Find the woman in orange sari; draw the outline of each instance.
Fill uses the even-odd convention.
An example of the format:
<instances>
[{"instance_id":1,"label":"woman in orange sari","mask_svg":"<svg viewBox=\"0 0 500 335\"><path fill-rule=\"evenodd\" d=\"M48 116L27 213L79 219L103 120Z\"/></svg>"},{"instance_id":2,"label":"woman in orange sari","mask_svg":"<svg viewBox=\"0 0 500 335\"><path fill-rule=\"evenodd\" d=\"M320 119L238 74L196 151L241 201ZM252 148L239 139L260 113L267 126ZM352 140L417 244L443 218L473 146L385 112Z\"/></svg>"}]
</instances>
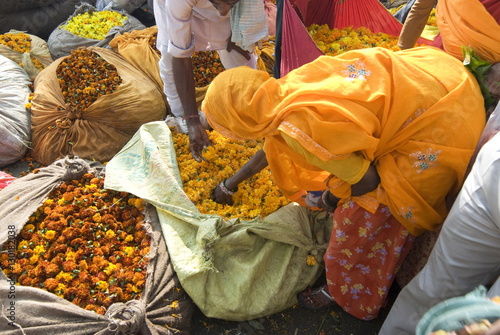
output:
<instances>
[{"instance_id":1,"label":"woman in orange sari","mask_svg":"<svg viewBox=\"0 0 500 335\"><path fill-rule=\"evenodd\" d=\"M396 272L416 236L441 224L447 214L446 196L455 194L461 186L466 168L485 123L483 99L477 82L458 60L435 48L416 48L396 53L381 47L348 52L336 57L322 56L279 79L272 78L265 72L242 67L222 72L209 86L202 108L213 128L229 137L239 139L265 139L264 152L275 182L290 199L296 200L305 191L323 191L318 206L333 212L333 227L329 246L324 256L327 286L314 290L308 288L299 294L299 300L307 307L315 309L336 303L352 315L365 320L375 318L384 302ZM221 182L222 192L229 191L232 185Z\"/></svg>"}]
</instances>

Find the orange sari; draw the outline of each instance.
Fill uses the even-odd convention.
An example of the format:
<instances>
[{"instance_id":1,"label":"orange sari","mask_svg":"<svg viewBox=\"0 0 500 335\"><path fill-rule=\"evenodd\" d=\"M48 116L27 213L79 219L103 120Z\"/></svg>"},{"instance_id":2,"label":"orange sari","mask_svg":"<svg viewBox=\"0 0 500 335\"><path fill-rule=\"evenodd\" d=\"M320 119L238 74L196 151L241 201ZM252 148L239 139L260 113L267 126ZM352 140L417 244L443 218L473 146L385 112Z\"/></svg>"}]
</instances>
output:
<instances>
[{"instance_id":1,"label":"orange sari","mask_svg":"<svg viewBox=\"0 0 500 335\"><path fill-rule=\"evenodd\" d=\"M336 57L322 56L279 79L271 78L262 71L254 71L245 67L224 71L210 85L202 107L211 125L226 136L243 139L265 139L265 150L274 181L289 198L304 190L313 191L328 188L337 196L346 199L350 197L350 185L334 177L327 179L329 174L308 162L287 145L280 133L286 133L323 161L341 160L351 153L360 153L376 167L381 179L379 189L352 200L373 214L380 204L385 204L400 223L415 236L442 223L447 214L445 198L450 191L455 192L460 188L467 165L485 123L485 113L482 96L477 82L459 61L438 49L426 47L396 52L381 48L366 49L349 52Z\"/></svg>"},{"instance_id":2,"label":"orange sari","mask_svg":"<svg viewBox=\"0 0 500 335\"><path fill-rule=\"evenodd\" d=\"M313 191L327 189L342 199L334 213L333 229L328 249L324 256L328 289L337 304L349 313L366 321L376 317L385 300L396 273L417 234L441 224L447 215L446 196L461 186L468 163L485 123L485 111L479 85L459 60L438 49L427 47L395 52L380 48L357 50L334 57L324 56L291 72L281 79L272 78L265 72L242 67L224 71L209 86L202 108L210 123L215 129L229 137L241 139L265 139L264 149L274 181L286 195L293 199L304 190ZM285 138L291 138L309 153L325 162L336 160L341 162L355 152L376 167L381 179L378 189L362 196L351 197L349 183L322 170L308 161L309 154L300 154L286 143Z\"/></svg>"},{"instance_id":3,"label":"orange sari","mask_svg":"<svg viewBox=\"0 0 500 335\"><path fill-rule=\"evenodd\" d=\"M500 26L496 18L491 15L482 3L478 0L439 0L436 9L436 17L444 49L450 54L463 61L462 46L470 47L475 50L476 54L483 59L493 63L500 62Z\"/></svg>"}]
</instances>

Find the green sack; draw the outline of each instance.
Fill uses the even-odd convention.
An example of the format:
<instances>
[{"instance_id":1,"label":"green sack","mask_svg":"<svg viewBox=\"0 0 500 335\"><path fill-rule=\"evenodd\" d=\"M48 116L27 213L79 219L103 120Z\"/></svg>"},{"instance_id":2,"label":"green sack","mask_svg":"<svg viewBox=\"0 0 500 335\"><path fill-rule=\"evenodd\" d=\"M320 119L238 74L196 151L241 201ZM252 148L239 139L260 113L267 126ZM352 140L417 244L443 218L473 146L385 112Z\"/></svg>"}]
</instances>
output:
<instances>
[{"instance_id":1,"label":"green sack","mask_svg":"<svg viewBox=\"0 0 500 335\"><path fill-rule=\"evenodd\" d=\"M164 122L153 122L143 125L129 142L106 166L105 188L130 192L154 205L157 209L164 236L174 268L183 287L203 313L209 317L235 321L243 321L274 314L297 304L296 294L316 281L323 271L322 257L327 247L331 226L331 217L323 211L313 211L293 203L281 208L265 218L246 221L228 220L219 216L201 214L184 193L177 165L176 155L170 130ZM312 266L306 264L307 255L315 255L319 263Z\"/></svg>"}]
</instances>

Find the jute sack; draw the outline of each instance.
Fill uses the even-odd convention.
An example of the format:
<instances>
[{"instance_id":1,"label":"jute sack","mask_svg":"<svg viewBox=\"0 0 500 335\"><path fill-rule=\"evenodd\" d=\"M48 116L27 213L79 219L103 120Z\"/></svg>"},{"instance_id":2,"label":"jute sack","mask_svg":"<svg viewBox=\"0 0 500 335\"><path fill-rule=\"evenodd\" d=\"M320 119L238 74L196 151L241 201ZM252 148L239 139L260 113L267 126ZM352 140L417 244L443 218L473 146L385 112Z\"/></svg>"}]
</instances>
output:
<instances>
[{"instance_id":1,"label":"jute sack","mask_svg":"<svg viewBox=\"0 0 500 335\"><path fill-rule=\"evenodd\" d=\"M0 43L0 55L4 56L12 60L21 65L24 70L28 73L30 80L34 80L38 74L42 69L37 67L32 59L39 61L42 66L46 67L51 64L53 60L50 54L47 43L42 39L34 35L27 34L31 41L31 47L29 52L22 53ZM15 30L11 30L7 33L14 34L20 34L24 32Z\"/></svg>"},{"instance_id":2,"label":"jute sack","mask_svg":"<svg viewBox=\"0 0 500 335\"><path fill-rule=\"evenodd\" d=\"M86 310L50 292L34 287L15 285L15 278L9 278L0 270L0 303L3 309L0 321L0 333L6 335L29 334L55 334L78 335L90 334L103 335L137 334L168 335L177 334L188 335L194 306L181 287L172 266L155 209L151 205L145 209L145 220L147 232L151 237L151 241L145 286L140 298L122 303L114 303L107 310L105 315ZM77 159L61 159L33 174L17 179L0 192L0 245L8 245L7 253L14 246L17 236L30 217L47 198L50 191L65 181L79 179L86 173L90 172L101 176L105 171L103 164Z\"/></svg>"},{"instance_id":3,"label":"jute sack","mask_svg":"<svg viewBox=\"0 0 500 335\"><path fill-rule=\"evenodd\" d=\"M33 157L42 164L47 165L65 156L75 156L86 159L92 159L102 162L106 162L114 156L130 139L141 125L152 121L163 120L166 115L166 107L161 93L153 82L142 72L138 70L122 57L110 49L95 47L87 48L97 53L108 62L115 66L122 81L114 93L101 96L89 107L83 111L73 110L66 103L57 78L56 71L58 66L66 57L60 57L38 75L34 83L35 96L33 100L32 117Z\"/></svg>"}]
</instances>

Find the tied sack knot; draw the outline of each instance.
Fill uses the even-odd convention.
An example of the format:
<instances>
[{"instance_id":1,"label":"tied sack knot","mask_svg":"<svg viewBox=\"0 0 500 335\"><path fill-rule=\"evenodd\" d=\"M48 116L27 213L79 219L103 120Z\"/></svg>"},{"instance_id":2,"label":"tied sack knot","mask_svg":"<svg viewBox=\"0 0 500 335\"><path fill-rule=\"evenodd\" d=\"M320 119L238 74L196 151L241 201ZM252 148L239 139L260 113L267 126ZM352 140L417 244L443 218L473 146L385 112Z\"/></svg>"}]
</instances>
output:
<instances>
[{"instance_id":1,"label":"tied sack knot","mask_svg":"<svg viewBox=\"0 0 500 335\"><path fill-rule=\"evenodd\" d=\"M139 334L141 328L144 323L145 319L146 310L144 302L140 300L131 300L124 303L113 303L108 309L105 315L109 318L108 329L113 332L121 334Z\"/></svg>"}]
</instances>

